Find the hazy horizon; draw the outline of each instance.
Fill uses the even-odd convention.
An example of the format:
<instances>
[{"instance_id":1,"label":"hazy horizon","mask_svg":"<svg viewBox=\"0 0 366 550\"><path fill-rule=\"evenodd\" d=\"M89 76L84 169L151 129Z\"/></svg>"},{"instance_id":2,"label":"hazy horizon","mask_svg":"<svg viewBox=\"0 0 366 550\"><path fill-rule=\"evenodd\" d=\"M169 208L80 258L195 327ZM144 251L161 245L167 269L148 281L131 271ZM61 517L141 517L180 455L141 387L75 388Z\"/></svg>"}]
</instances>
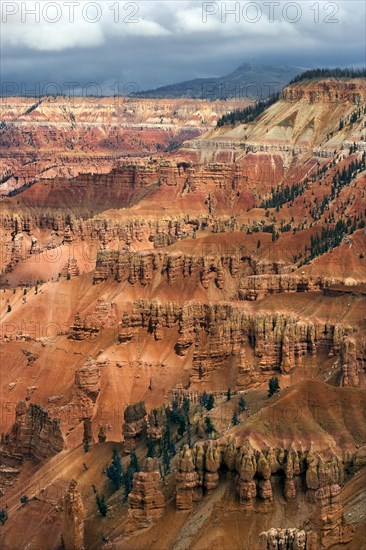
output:
<instances>
[{"instance_id":1,"label":"hazy horizon","mask_svg":"<svg viewBox=\"0 0 366 550\"><path fill-rule=\"evenodd\" d=\"M63 91L66 85L83 88L87 83L95 82L105 95L124 92L133 86L135 92L197 78L218 77L228 74L244 63L310 68L321 67L360 67L365 65L365 6L363 2L341 0L337 2L198 2L194 1L70 2L59 1L37 2L6 1L1 4L2 31L1 44L2 48L1 67L3 85L22 86L30 90L38 85L42 88L52 82Z\"/></svg>"}]
</instances>

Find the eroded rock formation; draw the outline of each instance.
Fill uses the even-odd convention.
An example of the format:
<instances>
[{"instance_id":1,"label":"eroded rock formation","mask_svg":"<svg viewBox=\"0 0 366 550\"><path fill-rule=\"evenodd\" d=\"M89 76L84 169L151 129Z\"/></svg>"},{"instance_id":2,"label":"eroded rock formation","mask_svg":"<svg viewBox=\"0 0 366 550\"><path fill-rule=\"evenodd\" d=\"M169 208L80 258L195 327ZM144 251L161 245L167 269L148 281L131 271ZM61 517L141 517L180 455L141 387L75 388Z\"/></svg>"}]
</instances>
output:
<instances>
[{"instance_id":1,"label":"eroded rock formation","mask_svg":"<svg viewBox=\"0 0 366 550\"><path fill-rule=\"evenodd\" d=\"M7 441L10 448L26 457L41 461L56 454L62 450L65 444L59 420L51 417L47 410L36 404L31 404L27 407L26 402L21 402L17 405L16 412L16 419Z\"/></svg>"},{"instance_id":2,"label":"eroded rock formation","mask_svg":"<svg viewBox=\"0 0 366 550\"><path fill-rule=\"evenodd\" d=\"M343 508L340 502L340 496L341 488L338 483L330 483L320 488L315 492L315 501L317 505L317 511L315 515L315 521L320 531L320 535L322 548L326 549L338 545L346 544L352 540L353 534L353 527L345 522L343 516Z\"/></svg>"},{"instance_id":3,"label":"eroded rock formation","mask_svg":"<svg viewBox=\"0 0 366 550\"><path fill-rule=\"evenodd\" d=\"M263 313L251 314L243 306L226 304L212 305L197 303L188 303L182 306L174 302L161 303L139 300L134 302L132 312L123 312L119 336L121 342L131 341L142 329L153 333L156 340L162 340L167 330L178 327L179 337L174 348L178 355L184 355L193 346L193 355L191 375L191 384L203 380L214 370L224 365L229 358L236 358L239 365L237 382L238 386L263 380L262 375L275 369L287 374L307 356L338 354L342 337L352 333L350 327L276 313L267 314Z\"/></svg>"},{"instance_id":4,"label":"eroded rock formation","mask_svg":"<svg viewBox=\"0 0 366 550\"><path fill-rule=\"evenodd\" d=\"M84 550L84 508L81 494L80 493L77 488L77 482L72 480L64 498L63 509L62 541L64 550Z\"/></svg>"},{"instance_id":5,"label":"eroded rock formation","mask_svg":"<svg viewBox=\"0 0 366 550\"><path fill-rule=\"evenodd\" d=\"M260 550L316 550L319 548L315 533L307 532L304 530L293 528L284 529L278 528L273 528L260 534L259 546Z\"/></svg>"},{"instance_id":6,"label":"eroded rock formation","mask_svg":"<svg viewBox=\"0 0 366 550\"><path fill-rule=\"evenodd\" d=\"M126 530L129 532L149 526L157 521L162 515L165 504L165 500L163 494L160 489L161 478L158 465L156 459L148 458L145 464L144 471L134 473L132 491L128 496L128 502L129 506Z\"/></svg>"},{"instance_id":7,"label":"eroded rock formation","mask_svg":"<svg viewBox=\"0 0 366 550\"><path fill-rule=\"evenodd\" d=\"M344 386L360 387L361 381L365 379L366 359L366 343L365 338L358 338L346 337L341 340L340 355L340 362L342 370L342 382Z\"/></svg>"},{"instance_id":8,"label":"eroded rock formation","mask_svg":"<svg viewBox=\"0 0 366 550\"><path fill-rule=\"evenodd\" d=\"M203 489L207 492L215 489L219 483L220 469L224 467L237 475L237 487L239 500L245 512L250 513L253 509L258 498L261 502L269 503L273 502L273 476L282 476L284 480L284 496L288 501L297 497L297 491L303 491L301 479L305 479L306 487L309 499L317 503L320 521L319 530L324 547L349 541L352 531L344 522L339 499L340 485L344 483L345 467L349 468L352 463L357 468L357 453L346 455L342 461L332 452L315 452L311 450L299 450L304 446L299 442L297 451L292 444L287 448L273 448L264 444L262 450L252 444L248 436L242 444L230 436L216 441L198 442L192 450L186 445L179 455L178 470L176 474L176 507L180 510L191 510L194 501L200 498Z\"/></svg>"},{"instance_id":9,"label":"eroded rock formation","mask_svg":"<svg viewBox=\"0 0 366 550\"><path fill-rule=\"evenodd\" d=\"M122 432L124 438L125 444L125 450L129 451L135 448L137 438L141 436L146 429L146 412L145 403L142 401L138 402L138 403L127 406L124 412L124 422Z\"/></svg>"}]
</instances>

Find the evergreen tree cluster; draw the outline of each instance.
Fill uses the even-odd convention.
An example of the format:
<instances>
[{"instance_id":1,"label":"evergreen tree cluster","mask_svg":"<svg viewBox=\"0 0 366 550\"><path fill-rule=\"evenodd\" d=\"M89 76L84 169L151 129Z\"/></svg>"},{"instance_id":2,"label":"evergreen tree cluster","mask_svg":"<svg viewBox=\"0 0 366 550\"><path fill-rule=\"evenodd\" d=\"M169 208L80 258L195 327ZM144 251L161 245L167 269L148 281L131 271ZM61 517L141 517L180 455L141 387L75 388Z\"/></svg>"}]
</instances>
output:
<instances>
[{"instance_id":1,"label":"evergreen tree cluster","mask_svg":"<svg viewBox=\"0 0 366 550\"><path fill-rule=\"evenodd\" d=\"M364 152L361 159L356 159L351 161L347 168L345 166L340 172L339 168L334 176L333 175L331 189L329 194L323 197L321 202L313 207L311 214L314 220L320 219L320 218L325 211L329 209L329 203L339 196L340 191L354 180L359 173L366 170L366 152Z\"/></svg>"},{"instance_id":2,"label":"evergreen tree cluster","mask_svg":"<svg viewBox=\"0 0 366 550\"><path fill-rule=\"evenodd\" d=\"M269 107L278 101L280 97L280 93L276 93L271 95L268 99L262 100L257 102L253 105L248 106L243 109L235 109L235 110L225 114L218 120L217 124L218 128L229 124L234 125L237 123L246 124L253 121Z\"/></svg>"},{"instance_id":3,"label":"evergreen tree cluster","mask_svg":"<svg viewBox=\"0 0 366 550\"><path fill-rule=\"evenodd\" d=\"M216 432L216 430L213 423L211 418L209 417L205 417L204 424L204 430L208 437L211 437L213 432Z\"/></svg>"},{"instance_id":4,"label":"evergreen tree cluster","mask_svg":"<svg viewBox=\"0 0 366 550\"><path fill-rule=\"evenodd\" d=\"M340 118L339 127L339 131L343 129L347 124L351 125L358 121L361 118L366 114L366 105L363 107L359 106L350 115L344 119L345 118Z\"/></svg>"},{"instance_id":5,"label":"evergreen tree cluster","mask_svg":"<svg viewBox=\"0 0 366 550\"><path fill-rule=\"evenodd\" d=\"M7 509L1 509L0 512L0 524L3 525L4 525L8 518L8 514L6 510Z\"/></svg>"},{"instance_id":6,"label":"evergreen tree cluster","mask_svg":"<svg viewBox=\"0 0 366 550\"><path fill-rule=\"evenodd\" d=\"M124 475L125 497L126 499L128 495L132 490L132 485L134 473L138 472L141 470L140 469L137 456L135 450L132 450L131 453L130 458L130 462L127 469L126 474Z\"/></svg>"},{"instance_id":7,"label":"evergreen tree cluster","mask_svg":"<svg viewBox=\"0 0 366 550\"><path fill-rule=\"evenodd\" d=\"M120 457L118 452L115 448L113 451L111 464L105 469L105 472L111 481L114 488L116 490L120 489L124 484L125 491L125 495L126 499L128 495L132 490L132 485L133 477L134 473L140 471L138 459L135 450L132 450L130 457L130 462L125 473L124 473Z\"/></svg>"},{"instance_id":8,"label":"evergreen tree cluster","mask_svg":"<svg viewBox=\"0 0 366 550\"><path fill-rule=\"evenodd\" d=\"M172 439L170 423L168 418L166 425L163 436L161 444L162 455L163 471L163 475L166 476L170 471L170 459L176 455L176 451L173 439Z\"/></svg>"},{"instance_id":9,"label":"evergreen tree cluster","mask_svg":"<svg viewBox=\"0 0 366 550\"><path fill-rule=\"evenodd\" d=\"M205 391L200 395L199 400L200 404L202 408L206 408L209 411L213 409L215 404L214 394L209 394Z\"/></svg>"},{"instance_id":10,"label":"evergreen tree cluster","mask_svg":"<svg viewBox=\"0 0 366 550\"><path fill-rule=\"evenodd\" d=\"M308 181L301 183L297 183L291 186L287 185L283 187L279 186L276 190L272 187L271 193L271 197L262 202L260 206L262 208L276 208L278 211L280 207L286 203L293 201L296 197L300 196L306 190L308 186Z\"/></svg>"},{"instance_id":11,"label":"evergreen tree cluster","mask_svg":"<svg viewBox=\"0 0 366 550\"><path fill-rule=\"evenodd\" d=\"M178 426L178 435L183 436L186 431L187 427L189 423L189 416L190 404L189 400L186 396L183 401L182 407L179 408L178 403L176 400L173 401L171 409L168 409L167 414L170 425L174 425Z\"/></svg>"},{"instance_id":12,"label":"evergreen tree cluster","mask_svg":"<svg viewBox=\"0 0 366 550\"><path fill-rule=\"evenodd\" d=\"M268 397L270 397L277 393L280 389L279 381L277 377L272 377L269 381Z\"/></svg>"},{"instance_id":13,"label":"evergreen tree cluster","mask_svg":"<svg viewBox=\"0 0 366 550\"><path fill-rule=\"evenodd\" d=\"M332 78L330 77L339 78L366 78L366 68L358 69L348 68L344 69L338 68L331 69L321 68L317 68L308 70L294 77L290 82L290 84L294 84L307 79L320 78Z\"/></svg>"},{"instance_id":14,"label":"evergreen tree cluster","mask_svg":"<svg viewBox=\"0 0 366 550\"><path fill-rule=\"evenodd\" d=\"M358 151L359 150L359 146L354 142L350 147L349 152L350 155Z\"/></svg>"},{"instance_id":15,"label":"evergreen tree cluster","mask_svg":"<svg viewBox=\"0 0 366 550\"><path fill-rule=\"evenodd\" d=\"M106 470L107 475L111 481L115 489L118 490L122 485L124 481L121 461L117 450L114 448L113 452L111 465L108 466Z\"/></svg>"},{"instance_id":16,"label":"evergreen tree cluster","mask_svg":"<svg viewBox=\"0 0 366 550\"><path fill-rule=\"evenodd\" d=\"M105 499L104 495L99 495L97 492L96 494L96 502L98 509L100 513L103 517L106 517L108 512L108 507L106 503L105 504Z\"/></svg>"},{"instance_id":17,"label":"evergreen tree cluster","mask_svg":"<svg viewBox=\"0 0 366 550\"><path fill-rule=\"evenodd\" d=\"M242 412L246 410L247 410L246 402L244 397L242 396L240 396L239 401L239 411Z\"/></svg>"},{"instance_id":18,"label":"evergreen tree cluster","mask_svg":"<svg viewBox=\"0 0 366 550\"><path fill-rule=\"evenodd\" d=\"M339 245L344 237L348 232L348 228L346 223L342 220L338 220L335 226L322 227L321 235L316 234L313 236L311 236L310 253L310 259L314 258L325 253Z\"/></svg>"}]
</instances>

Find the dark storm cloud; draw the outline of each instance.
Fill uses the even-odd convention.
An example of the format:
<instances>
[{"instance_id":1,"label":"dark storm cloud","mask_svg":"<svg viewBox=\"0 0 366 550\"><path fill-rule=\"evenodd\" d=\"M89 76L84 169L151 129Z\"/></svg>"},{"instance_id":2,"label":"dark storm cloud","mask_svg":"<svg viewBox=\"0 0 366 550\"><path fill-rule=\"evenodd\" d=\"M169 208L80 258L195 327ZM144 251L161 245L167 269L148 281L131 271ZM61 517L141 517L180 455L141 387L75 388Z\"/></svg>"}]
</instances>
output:
<instances>
[{"instance_id":1,"label":"dark storm cloud","mask_svg":"<svg viewBox=\"0 0 366 550\"><path fill-rule=\"evenodd\" d=\"M82 86L89 82L97 82L104 93L112 93L114 83L118 83L120 92L131 91L130 81L140 90L192 78L224 75L244 62L310 67L319 66L361 66L365 64L365 3L356 1L320 2L212 2L184 1L88 2L84 0L74 3L74 13L72 19L67 2L40 2L39 14L29 15L26 10L34 6L34 2L16 2L4 0L2 4L2 81L26 85L30 88L38 81L42 87L48 82L56 82L60 87L67 82L77 82Z\"/></svg>"}]
</instances>

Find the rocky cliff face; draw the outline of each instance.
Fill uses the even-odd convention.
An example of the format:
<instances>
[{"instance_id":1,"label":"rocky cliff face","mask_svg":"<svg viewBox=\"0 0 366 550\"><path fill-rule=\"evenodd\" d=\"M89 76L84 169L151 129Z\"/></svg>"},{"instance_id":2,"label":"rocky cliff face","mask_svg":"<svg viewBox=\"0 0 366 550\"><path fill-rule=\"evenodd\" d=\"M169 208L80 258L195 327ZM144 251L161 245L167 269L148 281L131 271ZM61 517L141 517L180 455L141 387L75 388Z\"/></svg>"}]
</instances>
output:
<instances>
[{"instance_id":1,"label":"rocky cliff face","mask_svg":"<svg viewBox=\"0 0 366 550\"><path fill-rule=\"evenodd\" d=\"M252 124L240 124L233 135L230 125L205 135L201 139L189 141L189 147L197 151L197 158L204 160L216 158L219 151L223 154L227 148L226 159L231 158L230 152L235 151L236 161L242 160L244 155L251 151L270 157L273 161L287 165L298 157L307 159L314 154L320 157L332 156L335 150L342 148L343 144L353 139L363 147L363 134L361 116L355 124L345 124L343 128L339 128L339 118L349 119L356 108L364 108L366 99L364 79L330 79L326 80L305 80L285 88L279 101L274 104Z\"/></svg>"},{"instance_id":2,"label":"rocky cliff face","mask_svg":"<svg viewBox=\"0 0 366 550\"><path fill-rule=\"evenodd\" d=\"M253 301L261 299L270 294L279 293L296 293L322 290L343 280L321 276L302 275L289 273L295 267L282 261L268 261L256 259L246 253L200 254L188 254L177 251L172 252L142 251L130 252L126 250L113 250L103 249L97 254L94 284L100 283L112 278L118 282L127 282L132 285L139 283L143 286L153 285L157 282L166 281L169 286L179 285L183 283L197 285L206 290L212 285L221 290L230 290L231 298L246 301Z\"/></svg>"},{"instance_id":3,"label":"rocky cliff face","mask_svg":"<svg viewBox=\"0 0 366 550\"><path fill-rule=\"evenodd\" d=\"M84 550L84 509L82 497L77 488L77 483L74 479L70 484L69 488L64 498L63 507L63 517L62 536L63 548L66 550Z\"/></svg>"},{"instance_id":4,"label":"rocky cliff face","mask_svg":"<svg viewBox=\"0 0 366 550\"><path fill-rule=\"evenodd\" d=\"M345 386L359 387L364 385L365 379L366 357L366 345L365 340L362 336L354 338L350 337L342 339L340 351L340 362L342 369L342 384Z\"/></svg>"},{"instance_id":5,"label":"rocky cliff face","mask_svg":"<svg viewBox=\"0 0 366 550\"><path fill-rule=\"evenodd\" d=\"M332 104L336 105L342 102L348 102L354 105L357 105L366 101L366 96L364 82L360 79L347 81L342 79L340 80L334 79L330 80L308 81L304 81L284 88L282 96L284 100L290 102L295 102L303 99L312 104L317 103Z\"/></svg>"},{"instance_id":6,"label":"rocky cliff face","mask_svg":"<svg viewBox=\"0 0 366 550\"><path fill-rule=\"evenodd\" d=\"M259 546L260 550L277 550L281 549L292 550L316 550L319 548L317 538L315 533L308 532L296 528L290 529L273 528L268 531L261 533L260 537Z\"/></svg>"},{"instance_id":7,"label":"rocky cliff face","mask_svg":"<svg viewBox=\"0 0 366 550\"><path fill-rule=\"evenodd\" d=\"M151 458L147 458L144 471L134 473L132 492L128 496L128 502L129 506L126 530L130 532L150 526L161 517L165 506L165 500L163 494L160 489L161 478L158 466L157 461Z\"/></svg>"},{"instance_id":8,"label":"rocky cliff face","mask_svg":"<svg viewBox=\"0 0 366 550\"><path fill-rule=\"evenodd\" d=\"M57 401L49 403L49 408L53 415L59 420L62 431L65 436L69 436L82 422L84 425L84 435L91 443L92 439L92 432L90 423L97 409L97 401L100 391L100 368L96 361L88 358L83 366L76 371L74 382L71 389L71 398L68 403L60 405Z\"/></svg>"},{"instance_id":9,"label":"rocky cliff face","mask_svg":"<svg viewBox=\"0 0 366 550\"><path fill-rule=\"evenodd\" d=\"M203 494L213 490L218 486L220 470L223 466L235 474L239 499L245 513L251 513L256 506L257 500L269 503L273 501L273 487L274 477L283 476L283 493L286 500L296 499L298 493L303 491L304 481L309 498L315 501L317 508L315 516L322 548L329 548L337 544L343 544L352 540L352 528L344 522L342 515L342 507L339 502L340 485L344 483L345 465L356 464L358 460L357 453L346 458L344 463L333 453L318 453L311 450L299 450L303 445L299 441L298 450L292 444L287 448L271 448L264 443L262 449L254 448L247 438L240 448L232 437L224 440L197 443L192 450L187 446L180 452L178 471L176 475L176 507L180 510L192 510L193 502L201 499ZM299 548L314 550L319 547L317 543L317 535L296 530L272 530L261 535L261 548L278 548L286 542L285 548Z\"/></svg>"},{"instance_id":10,"label":"rocky cliff face","mask_svg":"<svg viewBox=\"0 0 366 550\"><path fill-rule=\"evenodd\" d=\"M29 98L8 98L1 104L1 118L3 125L1 133L2 147L2 173L0 177L4 180L3 191L11 191L20 187L41 179L61 176L70 178L81 172L89 172L106 173L112 168L118 158L125 156L145 156L181 143L186 139L197 137L203 132L214 126L221 115L234 107L234 102L189 100L181 99L165 100L123 99L123 105L118 99L104 98L60 97L56 98L44 97L37 100Z\"/></svg>"},{"instance_id":11,"label":"rocky cliff face","mask_svg":"<svg viewBox=\"0 0 366 550\"><path fill-rule=\"evenodd\" d=\"M58 453L63 449L65 444L59 420L51 417L47 410L36 404L31 404L27 407L26 402L20 402L16 409L16 419L12 429L7 439L7 445L17 453L21 453L23 456L41 461Z\"/></svg>"},{"instance_id":12,"label":"rocky cliff face","mask_svg":"<svg viewBox=\"0 0 366 550\"><path fill-rule=\"evenodd\" d=\"M127 406L124 412L124 423L122 431L125 443L125 450L129 451L135 448L137 438L142 435L146 428L146 411L145 404L142 400L141 402Z\"/></svg>"},{"instance_id":13,"label":"rocky cliff face","mask_svg":"<svg viewBox=\"0 0 366 550\"><path fill-rule=\"evenodd\" d=\"M112 328L116 326L118 322L117 317L117 307L115 303L106 302L102 300L98 300L96 304L93 312L82 320L78 313L76 314L74 322L70 328L69 338L72 340L77 340L92 339L98 335L102 327L107 328Z\"/></svg>"},{"instance_id":14,"label":"rocky cliff face","mask_svg":"<svg viewBox=\"0 0 366 550\"><path fill-rule=\"evenodd\" d=\"M49 546L48 520L56 541L61 537L61 515L47 513L54 504L41 499L40 478L53 489L56 475L78 478L81 493L92 496L87 509L93 520L85 523L87 542L110 533L108 547L159 546L211 547L217 545L254 548L262 530L263 547L311 550L344 545L356 550L358 540L342 517L351 518L347 492L361 486L361 470L366 464L362 389L365 383L364 304L365 260L364 89L350 80L337 89L335 83L304 82L286 89L282 97L253 123L215 128L199 140L187 139L182 149L151 155L155 150L193 136L212 124L213 103L206 112L193 113L179 105L137 101L118 114L107 100L88 111L83 103L74 110L59 97L54 110L48 101L7 112L0 133L4 143L2 185L4 193L25 183L32 184L15 196L3 198L0 232L5 245L0 260L2 350L7 366L1 388L5 414L13 421L14 404L20 401L13 430L3 438L0 497L3 490L10 512L3 533L8 548ZM192 511L192 515L165 508L157 465L151 463L135 476L127 507L116 505L119 495L106 492L104 466L109 464L114 441L122 439L118 452L135 450L140 460L152 447L163 447L170 436L169 456L158 456L166 475L165 496L171 500L175 491L176 510ZM72 549L82 547L82 502L73 483L64 500L64 544ZM11 513L18 505L23 457L46 461L31 469L29 494L37 497L17 515ZM185 411L189 399L191 428L182 435L184 420L167 414L166 403L176 399ZM105 520L97 511L92 485L104 492L110 512ZM268 380L277 375L282 389L269 399L267 395ZM203 411L203 390L215 396L215 407ZM213 439L207 439L206 417L211 419L217 430ZM57 326L54 336L40 334L44 327ZM174 108L179 112L168 119L163 114ZM97 440L85 458L82 450ZM22 330L28 323L42 328ZM134 157L122 157L133 148ZM38 397L42 407L30 403Z\"/></svg>"},{"instance_id":15,"label":"rocky cliff face","mask_svg":"<svg viewBox=\"0 0 366 550\"><path fill-rule=\"evenodd\" d=\"M120 327L119 338L121 342L128 342L136 336L141 329L152 333L156 340L163 340L167 331L178 328L179 337L174 348L178 355L186 355L189 350L193 350L192 366L190 379L192 384L206 379L213 371L224 366L229 358L235 358L238 364L237 386L262 382L264 377L275 369L288 374L308 356L338 354L342 337L347 335L351 332L349 328L341 325L312 321L278 313L267 314L263 313L251 314L243 306L226 304L212 305L197 303L189 303L182 306L173 302L162 303L141 300L134 302L132 311L123 313Z\"/></svg>"},{"instance_id":16,"label":"rocky cliff face","mask_svg":"<svg viewBox=\"0 0 366 550\"><path fill-rule=\"evenodd\" d=\"M353 530L352 526L346 523L343 518L343 508L340 502L340 497L341 487L336 483L329 484L318 489L315 493L315 499L317 506L317 512L315 516L315 520L319 528L322 548L329 548L348 543L352 540L353 534Z\"/></svg>"},{"instance_id":17,"label":"rocky cliff face","mask_svg":"<svg viewBox=\"0 0 366 550\"><path fill-rule=\"evenodd\" d=\"M240 288L239 292L242 296L245 292L243 286L248 280L248 290L257 289L255 276L252 281L249 275L276 274L288 271L290 267L280 262L262 262L245 255L233 254L215 255L211 254L199 255L190 255L179 252L174 253L149 251L137 252L103 250L98 253L94 278L94 283L98 283L106 280L111 277L119 282L126 281L133 285L138 282L144 286L151 284L157 276L162 275L170 286L180 283L185 279L195 284L200 283L204 289L208 289L211 279L218 289L223 289L234 279ZM297 291L296 278L292 281L284 276L276 285L276 280L273 276L274 283L266 286L258 284L263 294L278 287L278 291ZM313 283L313 288L320 287L320 283Z\"/></svg>"}]
</instances>

